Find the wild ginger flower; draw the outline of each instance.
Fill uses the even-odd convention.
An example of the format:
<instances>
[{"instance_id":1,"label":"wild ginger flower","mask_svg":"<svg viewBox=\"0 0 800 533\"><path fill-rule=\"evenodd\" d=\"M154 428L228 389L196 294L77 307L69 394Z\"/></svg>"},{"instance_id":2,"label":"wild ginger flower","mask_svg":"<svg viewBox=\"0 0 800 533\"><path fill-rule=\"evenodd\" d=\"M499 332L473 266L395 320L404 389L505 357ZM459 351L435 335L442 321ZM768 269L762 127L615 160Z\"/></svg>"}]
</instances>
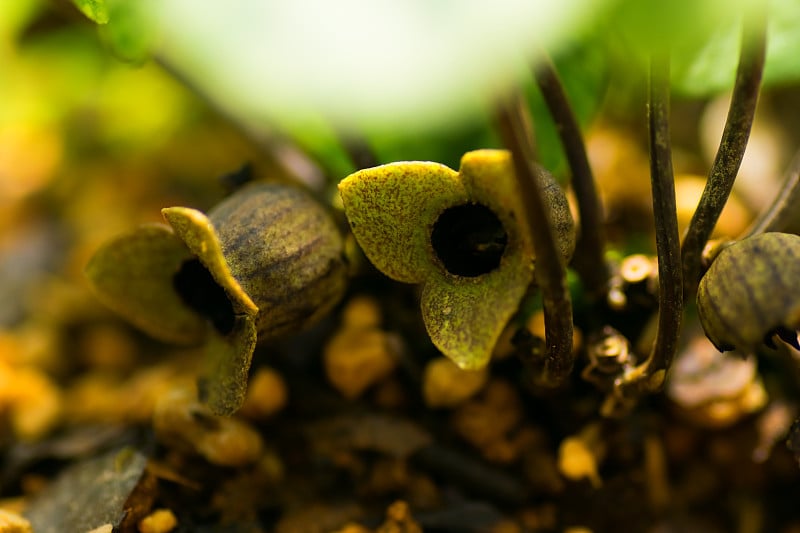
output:
<instances>
[{"instance_id":1,"label":"wild ginger flower","mask_svg":"<svg viewBox=\"0 0 800 533\"><path fill-rule=\"evenodd\" d=\"M398 162L359 171L347 177L338 185L345 211L354 235L370 261L387 276L399 281L422 284L421 307L423 320L433 344L462 369L477 369L486 365L499 335L517 309L534 276L535 258L531 238L525 230L522 198L517 188L511 154L504 150L477 150L463 155L458 173L444 165L431 162ZM544 173L548 181L542 185L565 262L574 250L573 223L563 191L548 174Z\"/></svg>"}]
</instances>

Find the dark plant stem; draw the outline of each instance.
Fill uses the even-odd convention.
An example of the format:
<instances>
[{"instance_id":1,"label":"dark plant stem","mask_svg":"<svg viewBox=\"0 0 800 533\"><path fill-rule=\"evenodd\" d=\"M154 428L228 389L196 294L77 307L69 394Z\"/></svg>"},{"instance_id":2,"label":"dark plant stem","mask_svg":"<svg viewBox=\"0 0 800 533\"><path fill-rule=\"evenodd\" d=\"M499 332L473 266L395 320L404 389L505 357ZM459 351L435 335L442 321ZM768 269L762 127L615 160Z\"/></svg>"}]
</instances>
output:
<instances>
[{"instance_id":1,"label":"dark plant stem","mask_svg":"<svg viewBox=\"0 0 800 533\"><path fill-rule=\"evenodd\" d=\"M800 203L800 151L798 151L790 163L785 175L782 187L768 209L763 211L741 238L752 236L767 232L784 231L790 222L796 215L797 207Z\"/></svg>"},{"instance_id":2,"label":"dark plant stem","mask_svg":"<svg viewBox=\"0 0 800 533\"><path fill-rule=\"evenodd\" d=\"M766 45L766 18L763 8L749 18L743 29L739 63L731 101L719 148L698 206L692 218L683 243L682 249L685 296L689 299L695 294L702 270L701 261L702 252L730 194L745 151L755 113L764 64Z\"/></svg>"},{"instance_id":3,"label":"dark plant stem","mask_svg":"<svg viewBox=\"0 0 800 533\"><path fill-rule=\"evenodd\" d=\"M556 126L572 175L572 186L575 192L580 216L580 233L572 264L579 273L587 295L591 301L596 301L604 297L608 288L609 270L604 257L605 239L601 206L580 128L554 65L544 53L534 71L536 81Z\"/></svg>"},{"instance_id":4,"label":"dark plant stem","mask_svg":"<svg viewBox=\"0 0 800 533\"><path fill-rule=\"evenodd\" d=\"M161 56L155 55L153 59L164 70L201 100L212 110L235 128L257 148L267 161L270 166L274 166L278 171L303 183L313 190L320 190L328 181L321 167L293 144L265 128L254 125L232 111L223 103L205 91L173 64Z\"/></svg>"},{"instance_id":5,"label":"dark plant stem","mask_svg":"<svg viewBox=\"0 0 800 533\"><path fill-rule=\"evenodd\" d=\"M339 134L340 141L343 147L357 171L358 170L374 167L380 164L374 152L365 139L360 135L351 132Z\"/></svg>"},{"instance_id":6,"label":"dark plant stem","mask_svg":"<svg viewBox=\"0 0 800 533\"><path fill-rule=\"evenodd\" d=\"M437 443L433 443L418 450L409 458L413 464L421 469L443 477L469 492L478 494L495 502L511 505L518 505L525 501L528 491L526 485L509 473L501 469L478 461L472 454L468 454L449 448Z\"/></svg>"},{"instance_id":7,"label":"dark plant stem","mask_svg":"<svg viewBox=\"0 0 800 533\"><path fill-rule=\"evenodd\" d=\"M672 164L669 122L670 99L669 92L669 57L657 57L652 60L651 67L648 116L651 178L659 277L659 317L655 343L646 363L646 375L656 379L659 372L664 371L656 383L648 383L649 388L659 388L677 350L681 326L683 303L683 290L680 243L678 228L673 169Z\"/></svg>"},{"instance_id":8,"label":"dark plant stem","mask_svg":"<svg viewBox=\"0 0 800 533\"><path fill-rule=\"evenodd\" d=\"M645 361L623 375L615 386L614 395L621 404L622 409L613 409L617 413L625 411L634 405L638 397L645 393L657 390L663 385L667 371L677 350L681 327L683 303L683 292L680 250L669 125L669 57L658 55L651 60L650 83L648 101L648 119L651 181L655 224L659 279L659 310L656 339L649 355Z\"/></svg>"},{"instance_id":9,"label":"dark plant stem","mask_svg":"<svg viewBox=\"0 0 800 533\"><path fill-rule=\"evenodd\" d=\"M544 181L539 168L535 162L530 118L524 101L518 93L498 105L497 119L501 136L512 155L516 176L524 202L526 219L536 256L536 279L542 291L546 333L546 346L544 354L538 354L534 361L536 383L547 386L557 386L570 374L573 365L572 340L573 333L572 306L566 282L566 271L541 188Z\"/></svg>"}]
</instances>

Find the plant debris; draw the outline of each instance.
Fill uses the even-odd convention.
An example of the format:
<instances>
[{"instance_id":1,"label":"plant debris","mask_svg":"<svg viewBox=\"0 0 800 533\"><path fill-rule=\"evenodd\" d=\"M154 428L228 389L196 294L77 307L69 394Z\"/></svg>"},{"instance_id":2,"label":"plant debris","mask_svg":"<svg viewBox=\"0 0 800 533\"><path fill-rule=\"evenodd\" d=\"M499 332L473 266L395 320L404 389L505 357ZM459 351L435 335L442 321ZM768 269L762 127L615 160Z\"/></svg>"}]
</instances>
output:
<instances>
[{"instance_id":1,"label":"plant debris","mask_svg":"<svg viewBox=\"0 0 800 533\"><path fill-rule=\"evenodd\" d=\"M147 457L135 449L127 447L113 450L99 457L86 460L71 466L31 501L24 512L36 533L83 533L107 525L122 531L132 531L139 519L146 514L154 498L153 484L146 471Z\"/></svg>"}]
</instances>

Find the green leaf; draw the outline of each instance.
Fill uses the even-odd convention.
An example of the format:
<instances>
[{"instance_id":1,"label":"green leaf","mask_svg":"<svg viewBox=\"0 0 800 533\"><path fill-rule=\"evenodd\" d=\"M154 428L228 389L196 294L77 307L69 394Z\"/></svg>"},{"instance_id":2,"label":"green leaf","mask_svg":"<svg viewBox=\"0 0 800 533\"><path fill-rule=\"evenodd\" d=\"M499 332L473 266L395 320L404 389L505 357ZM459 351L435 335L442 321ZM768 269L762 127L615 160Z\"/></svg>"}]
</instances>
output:
<instances>
[{"instance_id":1,"label":"green leaf","mask_svg":"<svg viewBox=\"0 0 800 533\"><path fill-rule=\"evenodd\" d=\"M767 55L764 75L766 84L776 84L800 79L800 62L797 58L797 52L800 48L800 8L800 4L794 0L770 0L768 16L768 38Z\"/></svg>"},{"instance_id":2,"label":"green leaf","mask_svg":"<svg viewBox=\"0 0 800 533\"><path fill-rule=\"evenodd\" d=\"M206 3L201 10L190 0L161 0L144 3L148 18L161 35L159 54L215 98L231 104L236 115L264 117L268 122L302 120L310 109L338 128L394 127L399 130L416 131L457 123L476 102L489 102L502 90L515 85L540 46L558 47L605 5L607 0L528 1L502 0L488 6L481 2L431 2L424 0L394 2L391 9L380 8L377 4L359 1L336 5L303 0L288 2L239 1L234 9L223 3Z\"/></svg>"},{"instance_id":3,"label":"green leaf","mask_svg":"<svg viewBox=\"0 0 800 533\"><path fill-rule=\"evenodd\" d=\"M382 162L407 160L436 161L452 167L458 166L462 154L481 148L503 148L502 144L495 132L492 117L492 100L481 103L476 103L465 111L457 126L441 127L413 134L394 128L374 128L363 132L377 159ZM559 48L553 59L578 122L585 127L589 125L600 109L605 97L609 74L608 55L595 38L586 38L572 45ZM565 175L567 167L558 132L542 96L535 84L531 75L527 73L520 79L534 120L534 131L539 163L559 178Z\"/></svg>"},{"instance_id":4,"label":"green leaf","mask_svg":"<svg viewBox=\"0 0 800 533\"><path fill-rule=\"evenodd\" d=\"M500 140L494 133L488 109L482 111L479 105L466 110L457 125L433 128L410 135L406 132L392 127L370 129L363 132L369 146L379 162L418 160L422 161L435 161L456 169L464 153L480 148L501 148Z\"/></svg>"},{"instance_id":5,"label":"green leaf","mask_svg":"<svg viewBox=\"0 0 800 533\"><path fill-rule=\"evenodd\" d=\"M742 21L747 13L739 16L720 20L702 43L677 57L673 71L673 82L676 89L682 93L694 96L702 96L731 90L734 83L741 40ZM797 51L800 47L800 34L797 30L800 25L800 4L794 0L771 0L769 4L768 17L768 38L763 80L764 87L800 79L800 63L797 59Z\"/></svg>"},{"instance_id":6,"label":"green leaf","mask_svg":"<svg viewBox=\"0 0 800 533\"><path fill-rule=\"evenodd\" d=\"M109 10L105 0L73 0L74 3L82 13L97 24L107 24L109 21Z\"/></svg>"},{"instance_id":7,"label":"green leaf","mask_svg":"<svg viewBox=\"0 0 800 533\"><path fill-rule=\"evenodd\" d=\"M116 57L123 61L135 64L142 64L148 59L152 50L156 32L155 27L145 18L144 3L137 0L110 0L107 5L109 23L99 28L100 35Z\"/></svg>"},{"instance_id":8,"label":"green leaf","mask_svg":"<svg viewBox=\"0 0 800 533\"><path fill-rule=\"evenodd\" d=\"M622 0L598 19L595 40L610 51L615 68L614 79L624 80L626 76L635 78L646 72L650 55L654 50L669 49L671 57L671 76L674 89L679 93L690 96L706 96L730 90L733 86L738 60L742 26L754 10L767 8L768 38L766 61L763 81L766 86L800 79L800 65L795 56L800 43L800 34L796 31L800 23L800 4L795 0L710 0L699 2L692 0L677 0L670 2L653 2L649 0Z\"/></svg>"}]
</instances>

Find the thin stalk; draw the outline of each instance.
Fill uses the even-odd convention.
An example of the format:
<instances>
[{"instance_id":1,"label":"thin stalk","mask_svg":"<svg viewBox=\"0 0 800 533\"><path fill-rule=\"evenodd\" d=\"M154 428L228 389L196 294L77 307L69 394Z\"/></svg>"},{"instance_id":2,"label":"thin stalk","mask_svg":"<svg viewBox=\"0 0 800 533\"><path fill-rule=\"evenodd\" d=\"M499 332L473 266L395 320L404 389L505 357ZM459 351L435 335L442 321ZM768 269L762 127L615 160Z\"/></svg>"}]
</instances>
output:
<instances>
[{"instance_id":1,"label":"thin stalk","mask_svg":"<svg viewBox=\"0 0 800 533\"><path fill-rule=\"evenodd\" d=\"M526 219L536 256L536 279L542 292L546 334L546 349L540 360L533 361L536 368L535 382L548 386L557 386L570 374L574 360L572 349L573 326L572 319L572 306L566 280L566 271L541 187L544 182L540 169L535 163L530 118L524 100L517 94L498 105L497 119L501 136L512 154L516 176L524 202Z\"/></svg>"},{"instance_id":2,"label":"thin stalk","mask_svg":"<svg viewBox=\"0 0 800 533\"><path fill-rule=\"evenodd\" d=\"M267 161L269 165L276 167L282 174L291 177L317 191L323 187L328 180L320 167L303 152L291 143L263 127L257 126L250 121L244 119L228 107L199 86L182 71L164 57L156 54L153 59L164 70L206 104L211 109L234 127L257 148Z\"/></svg>"},{"instance_id":3,"label":"thin stalk","mask_svg":"<svg viewBox=\"0 0 800 533\"><path fill-rule=\"evenodd\" d=\"M663 385L666 373L677 350L681 327L683 303L683 291L680 249L669 126L669 60L667 56L656 56L651 61L651 66L648 102L648 119L651 180L659 276L659 311L656 338L648 358L634 369L625 373L615 387L614 395L623 402L623 408L632 406L641 394L657 390Z\"/></svg>"},{"instance_id":4,"label":"thin stalk","mask_svg":"<svg viewBox=\"0 0 800 533\"><path fill-rule=\"evenodd\" d=\"M543 54L534 70L535 79L556 126L572 175L572 185L576 197L580 219L580 233L573 260L573 264L580 276L590 300L596 301L604 297L608 289L609 270L604 257L605 237L601 207L581 130L554 65L547 55Z\"/></svg>"},{"instance_id":5,"label":"thin stalk","mask_svg":"<svg viewBox=\"0 0 800 533\"><path fill-rule=\"evenodd\" d=\"M351 132L339 132L340 142L351 161L354 167L358 170L374 167L379 165L379 160L365 138L359 134Z\"/></svg>"},{"instance_id":6,"label":"thin stalk","mask_svg":"<svg viewBox=\"0 0 800 533\"><path fill-rule=\"evenodd\" d=\"M722 211L731 191L745 151L755 113L764 65L766 45L766 17L763 9L749 17L743 29L739 63L731 101L719 148L700 201L690 223L682 248L684 282L687 299L695 293L702 270L701 262L703 250Z\"/></svg>"},{"instance_id":7,"label":"thin stalk","mask_svg":"<svg viewBox=\"0 0 800 533\"><path fill-rule=\"evenodd\" d=\"M646 362L646 374L656 379L657 383L648 383L649 388L659 388L677 350L681 327L683 303L683 288L680 243L677 218L674 178L672 163L669 123L670 98L669 91L669 57L656 57L651 62L648 123L649 129L650 165L659 277L659 314L656 338L653 348Z\"/></svg>"},{"instance_id":8,"label":"thin stalk","mask_svg":"<svg viewBox=\"0 0 800 533\"><path fill-rule=\"evenodd\" d=\"M790 222L796 215L797 207L800 203L800 151L797 151L786 172L781 189L768 209L763 211L741 238L747 237L767 232L784 231Z\"/></svg>"}]
</instances>

